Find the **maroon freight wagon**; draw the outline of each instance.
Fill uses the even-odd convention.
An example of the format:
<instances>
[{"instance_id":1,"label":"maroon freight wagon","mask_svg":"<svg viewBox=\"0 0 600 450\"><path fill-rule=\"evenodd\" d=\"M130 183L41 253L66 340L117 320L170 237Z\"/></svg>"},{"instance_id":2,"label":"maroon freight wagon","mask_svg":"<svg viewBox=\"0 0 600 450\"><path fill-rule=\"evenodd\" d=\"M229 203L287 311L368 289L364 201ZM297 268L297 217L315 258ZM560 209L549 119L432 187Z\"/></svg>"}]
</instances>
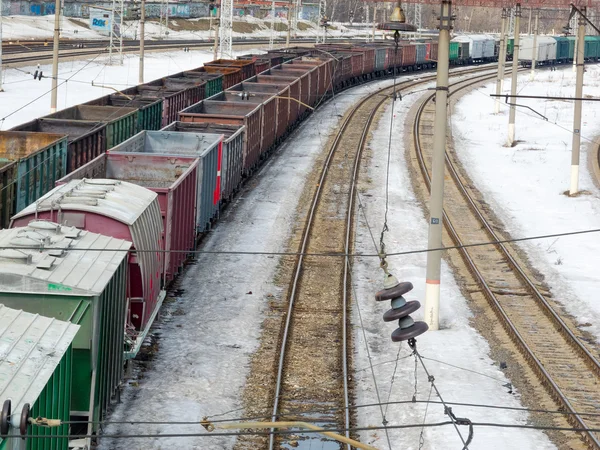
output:
<instances>
[{"instance_id":1,"label":"maroon freight wagon","mask_svg":"<svg viewBox=\"0 0 600 450\"><path fill-rule=\"evenodd\" d=\"M195 242L196 198L198 170L198 162L196 158L142 154L118 153L114 152L103 154L60 180L59 183L65 183L72 180L103 178L129 182L142 186L158 194L159 205L163 223L165 251L164 278L165 282L171 281L181 268L188 255L188 251L193 250Z\"/></svg>"},{"instance_id":2,"label":"maroon freight wagon","mask_svg":"<svg viewBox=\"0 0 600 450\"><path fill-rule=\"evenodd\" d=\"M26 131L68 135L67 158L67 174L106 151L106 123L90 123L85 121L81 121L65 119L48 119L40 118L17 126L12 129L14 131Z\"/></svg>"},{"instance_id":3,"label":"maroon freight wagon","mask_svg":"<svg viewBox=\"0 0 600 450\"><path fill-rule=\"evenodd\" d=\"M416 66L417 63L416 56L417 47L411 43L405 42L400 42L400 46L402 47L402 57L401 66L404 70L408 70L412 71Z\"/></svg>"},{"instance_id":4,"label":"maroon freight wagon","mask_svg":"<svg viewBox=\"0 0 600 450\"><path fill-rule=\"evenodd\" d=\"M254 62L254 74L257 75L262 72L269 69L272 64L272 58L267 54L248 54L246 55L242 55L237 58L239 60L250 60ZM275 64L280 64L279 62Z\"/></svg>"},{"instance_id":5,"label":"maroon freight wagon","mask_svg":"<svg viewBox=\"0 0 600 450\"><path fill-rule=\"evenodd\" d=\"M235 93L243 97L250 101L254 98L261 98L262 95L267 94L274 96L273 100L277 103L274 119L276 123L276 140L278 140L286 134L288 128L291 124L289 117L290 100L288 100L290 93L289 85L283 84L275 84L257 83L256 76L231 88L225 92ZM267 110L267 106L265 103L265 116L267 120L271 113ZM260 96L254 94L262 94Z\"/></svg>"},{"instance_id":6,"label":"maroon freight wagon","mask_svg":"<svg viewBox=\"0 0 600 450\"><path fill-rule=\"evenodd\" d=\"M283 71L295 71L304 72L308 75L309 81L309 89L307 99L307 105L314 106L318 100L319 96L319 72L317 64L310 64L308 63L302 64L298 61L296 64L292 64L293 60L280 66Z\"/></svg>"},{"instance_id":7,"label":"maroon freight wagon","mask_svg":"<svg viewBox=\"0 0 600 450\"><path fill-rule=\"evenodd\" d=\"M289 102L289 119L288 123L291 125L295 123L299 116L299 109L300 105L299 103L301 96L301 84L300 80L294 76L285 76L273 75L272 69L255 77L256 83L275 84L287 84L289 87L289 95L293 100Z\"/></svg>"},{"instance_id":8,"label":"maroon freight wagon","mask_svg":"<svg viewBox=\"0 0 600 450\"><path fill-rule=\"evenodd\" d=\"M162 125L165 126L177 119L177 113L182 110L195 103L204 99L205 91L205 82L199 83L195 80L190 80L187 84L179 79L175 79L163 78L147 84L136 87L138 93L144 97L163 98L163 118Z\"/></svg>"},{"instance_id":9,"label":"maroon freight wagon","mask_svg":"<svg viewBox=\"0 0 600 450\"><path fill-rule=\"evenodd\" d=\"M227 59L218 59L210 62L204 63L204 67L208 69L209 67L220 68L229 68L240 69L241 73L242 79L247 79L255 75L255 69L253 60L245 60L237 59L239 60Z\"/></svg>"},{"instance_id":10,"label":"maroon freight wagon","mask_svg":"<svg viewBox=\"0 0 600 450\"><path fill-rule=\"evenodd\" d=\"M55 222L120 239L124 239L133 243L128 260L127 306L127 333L131 342L131 353L135 354L140 347L166 294L161 288L161 280L164 266L162 253L147 250L163 249L163 225L157 193L132 183L105 179L93 180L74 180L57 187L13 217L12 227L20 227L34 219Z\"/></svg>"},{"instance_id":11,"label":"maroon freight wagon","mask_svg":"<svg viewBox=\"0 0 600 450\"><path fill-rule=\"evenodd\" d=\"M309 57L302 57L302 58L291 60L286 64L293 66L298 66L302 67L307 66L313 66L317 68L318 74L318 84L317 97L318 101L330 90L332 89L332 79L335 68L333 58Z\"/></svg>"},{"instance_id":12,"label":"maroon freight wagon","mask_svg":"<svg viewBox=\"0 0 600 450\"><path fill-rule=\"evenodd\" d=\"M300 101L298 115L301 117L307 109L306 105L309 105L311 96L310 74L311 70L303 69L294 69L294 67L283 64L272 69L267 73L278 76L285 76L298 79L300 84Z\"/></svg>"},{"instance_id":13,"label":"maroon freight wagon","mask_svg":"<svg viewBox=\"0 0 600 450\"><path fill-rule=\"evenodd\" d=\"M210 100L228 102L240 102L254 104L260 106L261 110L262 131L260 155L262 156L274 146L277 138L277 127L278 123L277 108L278 100L274 94L250 92L243 92L227 90L211 98Z\"/></svg>"},{"instance_id":14,"label":"maroon freight wagon","mask_svg":"<svg viewBox=\"0 0 600 450\"><path fill-rule=\"evenodd\" d=\"M226 125L236 125L239 127L245 126L244 141L244 150L243 175L249 175L258 164L261 152L262 120L262 106L240 101L215 101L211 99L197 103L179 113L179 119L181 122L204 123Z\"/></svg>"}]
</instances>

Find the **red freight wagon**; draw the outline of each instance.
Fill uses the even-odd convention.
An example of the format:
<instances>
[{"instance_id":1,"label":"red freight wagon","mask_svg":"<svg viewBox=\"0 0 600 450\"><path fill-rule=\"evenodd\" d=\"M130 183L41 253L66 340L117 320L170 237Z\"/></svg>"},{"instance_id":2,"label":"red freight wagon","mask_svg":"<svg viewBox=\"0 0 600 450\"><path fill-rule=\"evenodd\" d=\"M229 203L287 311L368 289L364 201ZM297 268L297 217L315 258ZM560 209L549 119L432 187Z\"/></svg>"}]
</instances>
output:
<instances>
[{"instance_id":1,"label":"red freight wagon","mask_svg":"<svg viewBox=\"0 0 600 450\"><path fill-rule=\"evenodd\" d=\"M315 66L318 72L318 83L317 98L320 100L327 91L332 88L331 83L331 79L334 69L334 60L330 58L312 57L302 57L302 58L289 61L288 65L303 67L308 66Z\"/></svg>"},{"instance_id":2,"label":"red freight wagon","mask_svg":"<svg viewBox=\"0 0 600 450\"><path fill-rule=\"evenodd\" d=\"M251 77L255 75L255 69L253 60L242 60L222 59L218 59L204 64L204 66L207 70L209 67L222 68L229 68L240 69L241 73L242 79L246 79Z\"/></svg>"},{"instance_id":3,"label":"red freight wagon","mask_svg":"<svg viewBox=\"0 0 600 450\"><path fill-rule=\"evenodd\" d=\"M308 99L308 103L310 106L314 106L320 97L319 92L320 92L319 81L319 68L318 64L313 64L307 63L303 64L297 61L299 60L293 60L281 66L285 70L298 70L307 71L309 78L309 86L310 86ZM298 62L293 64L292 62Z\"/></svg>"},{"instance_id":4,"label":"red freight wagon","mask_svg":"<svg viewBox=\"0 0 600 450\"><path fill-rule=\"evenodd\" d=\"M163 222L165 251L164 274L165 282L172 280L182 266L187 256L186 252L194 248L195 230L196 189L198 173L198 163L196 158L155 155L148 154L105 153L58 181L63 184L72 180L94 178L103 178L130 182L147 188L157 193Z\"/></svg>"},{"instance_id":5,"label":"red freight wagon","mask_svg":"<svg viewBox=\"0 0 600 450\"><path fill-rule=\"evenodd\" d=\"M289 94L292 99L296 99L289 102L289 117L288 124L291 125L295 123L299 115L299 108L300 104L298 102L300 99L301 94L300 89L301 89L300 80L295 77L286 76L266 75L261 74L256 77L256 83L277 84L282 84L284 83L289 85ZM266 73L272 73L272 70L271 70Z\"/></svg>"},{"instance_id":6,"label":"red freight wagon","mask_svg":"<svg viewBox=\"0 0 600 450\"><path fill-rule=\"evenodd\" d=\"M277 120L276 133L276 139L280 138L285 134L290 123L289 118L290 100L285 100L289 97L290 85L282 84L269 84L257 82L256 77L250 79L229 89L228 92L255 94L269 94L276 96L277 108L276 116Z\"/></svg>"},{"instance_id":7,"label":"red freight wagon","mask_svg":"<svg viewBox=\"0 0 600 450\"><path fill-rule=\"evenodd\" d=\"M176 120L178 112L194 103L190 101L192 96L187 90L169 90L160 86L155 86L143 85L137 87L137 91L142 97L151 98L163 98L162 126L163 126Z\"/></svg>"},{"instance_id":8,"label":"red freight wagon","mask_svg":"<svg viewBox=\"0 0 600 450\"><path fill-rule=\"evenodd\" d=\"M278 100L273 94L263 93L257 93L241 92L228 90L212 98L211 100L220 101L249 103L261 106L262 110L261 118L262 122L261 148L260 153L261 155L270 150L275 143L276 139L278 119L277 118L277 104Z\"/></svg>"},{"instance_id":9,"label":"red freight wagon","mask_svg":"<svg viewBox=\"0 0 600 450\"><path fill-rule=\"evenodd\" d=\"M252 60L254 63L254 74L257 75L262 72L269 69L272 63L269 55L267 54L253 55L255 54L248 54L246 55L242 55L237 58L239 60Z\"/></svg>"},{"instance_id":10,"label":"red freight wagon","mask_svg":"<svg viewBox=\"0 0 600 450\"><path fill-rule=\"evenodd\" d=\"M260 158L262 127L262 107L259 105L240 102L205 100L194 105L179 113L179 120L183 122L204 123L230 125L245 126L244 143L244 175L249 175L257 165Z\"/></svg>"},{"instance_id":11,"label":"red freight wagon","mask_svg":"<svg viewBox=\"0 0 600 450\"><path fill-rule=\"evenodd\" d=\"M401 43L400 45L402 48L402 56L401 67L406 68L410 67L412 71L412 67L416 66L416 46L411 44Z\"/></svg>"},{"instance_id":12,"label":"red freight wagon","mask_svg":"<svg viewBox=\"0 0 600 450\"><path fill-rule=\"evenodd\" d=\"M206 81L198 79L179 77L178 78L172 77L168 77L164 79L164 85L167 89L174 90L187 90L189 94L189 100L192 104L202 100L205 98L205 93Z\"/></svg>"},{"instance_id":13,"label":"red freight wagon","mask_svg":"<svg viewBox=\"0 0 600 450\"><path fill-rule=\"evenodd\" d=\"M310 80L310 76L309 71L301 69L299 70L294 70L293 67L284 64L271 69L269 72L274 75L292 77L298 79L300 84L300 93L299 116L302 116L307 109L306 105L308 105L310 101Z\"/></svg>"},{"instance_id":14,"label":"red freight wagon","mask_svg":"<svg viewBox=\"0 0 600 450\"><path fill-rule=\"evenodd\" d=\"M436 42L428 42L430 43L426 43L426 61L435 63L437 62L438 54L438 43Z\"/></svg>"},{"instance_id":15,"label":"red freight wagon","mask_svg":"<svg viewBox=\"0 0 600 450\"><path fill-rule=\"evenodd\" d=\"M339 51L350 52L354 53L358 52L363 54L362 68L360 74L356 70L352 71L354 76L358 76L362 74L366 74L371 73L375 71L375 49L371 47L351 45L352 44L333 44L331 46L327 46L323 47L319 46L316 47L326 49L328 48L335 49Z\"/></svg>"},{"instance_id":16,"label":"red freight wagon","mask_svg":"<svg viewBox=\"0 0 600 450\"><path fill-rule=\"evenodd\" d=\"M79 121L64 119L46 119L40 118L12 128L12 131L26 131L68 135L67 158L67 174L106 151L107 142L106 139L106 124L98 123L91 124L86 121Z\"/></svg>"},{"instance_id":17,"label":"red freight wagon","mask_svg":"<svg viewBox=\"0 0 600 450\"><path fill-rule=\"evenodd\" d=\"M164 265L162 253L147 250L163 249L163 225L157 194L143 187L131 183L105 179L74 180L57 187L13 217L12 227L20 227L34 219L51 221L120 239L124 239L133 243L128 262L128 276L127 289L128 307L127 312L128 334L133 341L134 353L139 349L165 296L165 292L161 290L161 280Z\"/></svg>"},{"instance_id":18,"label":"red freight wagon","mask_svg":"<svg viewBox=\"0 0 600 450\"><path fill-rule=\"evenodd\" d=\"M230 87L243 81L244 79L241 69L239 68L219 66L205 66L194 71L194 72L203 70L209 73L219 73L223 75L222 88L226 89Z\"/></svg>"},{"instance_id":19,"label":"red freight wagon","mask_svg":"<svg viewBox=\"0 0 600 450\"><path fill-rule=\"evenodd\" d=\"M334 78L336 87L343 86L352 78L352 55L348 53L334 52L333 55L337 60L336 63L336 67L334 73L335 74Z\"/></svg>"}]
</instances>

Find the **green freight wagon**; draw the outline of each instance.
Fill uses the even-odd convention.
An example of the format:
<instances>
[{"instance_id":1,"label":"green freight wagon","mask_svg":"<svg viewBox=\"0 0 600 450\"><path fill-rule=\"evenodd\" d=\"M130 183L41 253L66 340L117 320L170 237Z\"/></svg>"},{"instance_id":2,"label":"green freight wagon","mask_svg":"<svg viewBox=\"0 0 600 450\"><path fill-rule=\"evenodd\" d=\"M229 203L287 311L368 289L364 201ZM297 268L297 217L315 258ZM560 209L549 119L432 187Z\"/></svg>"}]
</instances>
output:
<instances>
[{"instance_id":1,"label":"green freight wagon","mask_svg":"<svg viewBox=\"0 0 600 450\"><path fill-rule=\"evenodd\" d=\"M55 182L67 174L67 136L61 134L9 131L0 132L0 183L4 185L13 184L12 195L1 195L2 203L1 207L2 217L6 219L6 213L15 214L54 188ZM10 164L16 162L16 167Z\"/></svg>"},{"instance_id":2,"label":"green freight wagon","mask_svg":"<svg viewBox=\"0 0 600 450\"><path fill-rule=\"evenodd\" d=\"M205 90L205 98L211 97L223 91L223 74L217 73L212 73L201 71L202 67L198 69L182 72L182 76L186 78L192 79L196 79L206 81Z\"/></svg>"},{"instance_id":3,"label":"green freight wagon","mask_svg":"<svg viewBox=\"0 0 600 450\"><path fill-rule=\"evenodd\" d=\"M76 121L83 121L90 125L90 131L101 124L106 124L106 148L108 149L120 143L137 134L138 120L138 108L130 107L96 106L86 105L77 105L43 117L44 120L61 119Z\"/></svg>"},{"instance_id":4,"label":"green freight wagon","mask_svg":"<svg viewBox=\"0 0 600 450\"><path fill-rule=\"evenodd\" d=\"M562 63L567 62L570 58L569 53L570 47L570 43L568 38L563 36L554 36L553 39L557 42L556 53L556 58L557 62Z\"/></svg>"},{"instance_id":5,"label":"green freight wagon","mask_svg":"<svg viewBox=\"0 0 600 450\"><path fill-rule=\"evenodd\" d=\"M162 123L163 98L146 98L140 95L121 93L117 94L112 94L89 101L84 105L101 106L107 106L131 108L138 108L137 123L137 131L148 130L160 130Z\"/></svg>"},{"instance_id":6,"label":"green freight wagon","mask_svg":"<svg viewBox=\"0 0 600 450\"><path fill-rule=\"evenodd\" d=\"M597 36L585 36L585 48L584 57L586 61L597 61L600 55L600 43Z\"/></svg>"},{"instance_id":7,"label":"green freight wagon","mask_svg":"<svg viewBox=\"0 0 600 450\"><path fill-rule=\"evenodd\" d=\"M122 380L125 319L126 315L126 295L127 255L132 243L126 241L40 220L30 222L29 226L0 230L0 248L19 246L19 251L6 250L0 253L0 296L5 306L70 322L81 326L73 342L73 391L71 401L71 414L92 421L102 420L112 397L116 392ZM87 204L95 202L93 198L72 199ZM93 432L98 427L90 425L87 432ZM103 188L98 186L99 200Z\"/></svg>"},{"instance_id":8,"label":"green freight wagon","mask_svg":"<svg viewBox=\"0 0 600 450\"><path fill-rule=\"evenodd\" d=\"M508 60L512 60L513 59L514 49L514 38L508 38L507 43L507 58Z\"/></svg>"},{"instance_id":9,"label":"green freight wagon","mask_svg":"<svg viewBox=\"0 0 600 450\"><path fill-rule=\"evenodd\" d=\"M574 55L575 45L576 39L574 36L568 36L567 38L569 42L569 60L573 61Z\"/></svg>"},{"instance_id":10,"label":"green freight wagon","mask_svg":"<svg viewBox=\"0 0 600 450\"><path fill-rule=\"evenodd\" d=\"M454 64L457 59L458 59L459 51L459 43L457 42L450 42L449 51L449 58L450 64Z\"/></svg>"},{"instance_id":11,"label":"green freight wagon","mask_svg":"<svg viewBox=\"0 0 600 450\"><path fill-rule=\"evenodd\" d=\"M13 418L5 423L0 419L0 431L4 434L17 437L0 439L0 450L68 450L68 437L55 437L69 435L69 424L63 424L57 427L50 428L27 424L27 417L36 418L56 419L66 422L70 420L70 404L72 392L72 376L73 354L72 343L79 329L78 325L10 308L0 304L0 373L0 404L5 412L10 409ZM46 437L26 439L33 435Z\"/></svg>"}]
</instances>

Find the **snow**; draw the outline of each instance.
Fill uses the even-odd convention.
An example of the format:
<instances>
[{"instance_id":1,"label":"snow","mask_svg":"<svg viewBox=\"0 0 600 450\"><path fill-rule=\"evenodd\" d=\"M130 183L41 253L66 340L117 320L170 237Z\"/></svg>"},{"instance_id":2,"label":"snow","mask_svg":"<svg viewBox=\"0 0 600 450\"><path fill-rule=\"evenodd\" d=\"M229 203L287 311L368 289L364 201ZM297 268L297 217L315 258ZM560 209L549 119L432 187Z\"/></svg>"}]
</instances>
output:
<instances>
[{"instance_id":1,"label":"snow","mask_svg":"<svg viewBox=\"0 0 600 450\"><path fill-rule=\"evenodd\" d=\"M3 17L3 40L8 41L34 39L52 39L54 27L54 15L40 16L29 16L11 15ZM157 20L148 20L145 25L145 35L147 39L165 39L172 40L195 39L214 39L214 32L196 30L182 29L178 28L187 22L191 27L196 21L203 20L208 21L208 18L200 19L193 19L171 18L169 22L169 36L164 35L164 29ZM61 38L70 39L107 39L106 35L88 28L89 19L61 17ZM235 22L254 24L259 27L251 33L232 32L232 37L237 38L269 38L271 18L263 20L247 16L243 18L236 18ZM347 37L357 35L371 34L370 25L363 29L349 28L336 22L335 29L328 29L328 37ZM128 39L136 39L139 31L139 21L125 21L123 36ZM315 37L319 31L313 22L301 20L297 21L311 28L304 30L298 30L297 35L301 37ZM281 38L286 38L287 31L275 32L275 35ZM274 22L288 25L286 19L276 18ZM383 33L377 32L378 36Z\"/></svg>"},{"instance_id":2,"label":"snow","mask_svg":"<svg viewBox=\"0 0 600 450\"><path fill-rule=\"evenodd\" d=\"M59 110L95 99L138 84L139 57L125 54L123 65L107 65L108 59L104 55L93 59L59 63L59 83L57 99ZM33 79L32 75L37 67L25 67L18 69L6 69L4 73L3 92L0 97L0 130L6 130L17 125L50 113L50 96L52 81L50 77L52 72L51 65L42 65L40 68L47 77L40 80ZM147 53L144 60L146 82L175 73L199 67L205 62L213 60L213 52L204 50L193 50L189 52L177 51L166 53ZM250 50L246 49L234 52L237 55L262 52L258 49Z\"/></svg>"},{"instance_id":3,"label":"snow","mask_svg":"<svg viewBox=\"0 0 600 450\"><path fill-rule=\"evenodd\" d=\"M600 133L600 104L596 102L583 102L583 114L581 134L580 187L585 193L577 197L566 196L570 183L573 102L519 99L517 103L527 105L547 117L547 122L527 109L517 107L516 124L518 144L512 148L505 147L508 110L505 106L498 116L491 114L494 105L489 96L495 85L491 83L466 96L460 101L452 118L454 136L458 153L478 189L482 192L513 238L600 228L600 191L594 184L588 165L588 158L594 157L598 144L593 142ZM530 241L519 243L551 289L551 293L584 328L600 340L600 303L596 300L600 287L600 240L597 233ZM518 78L518 91L524 95L573 97L575 93L575 75L570 65L557 71L539 70L533 82L528 73ZM586 65L584 96L600 97L600 65ZM510 91L510 80L506 80L505 91Z\"/></svg>"},{"instance_id":4,"label":"snow","mask_svg":"<svg viewBox=\"0 0 600 450\"><path fill-rule=\"evenodd\" d=\"M490 359L488 342L468 324L472 314L448 265L442 262L440 330L428 332L417 338L418 351L426 358L424 362L445 401L520 407L519 393L510 394L506 385L509 381L495 362ZM392 343L390 336L396 323L383 323L382 315L389 307L389 302L376 303L374 294L383 288L383 275L377 258L362 257L355 260L353 267L353 281L357 296L353 314L356 378L356 405L379 403L369 363L372 363L381 402L410 401L415 390L415 362L406 343ZM427 219L412 189L405 157L407 137L403 138L407 113L419 95L403 95L403 100L394 105L393 137L391 150L388 227L385 239L387 251L404 251L427 246ZM378 125L369 146L374 154L364 174L360 197L365 212L358 211L355 249L357 253L375 253L368 226L379 243L385 208L385 183L391 108L389 106ZM493 428L475 428L474 439L469 449L503 449L518 441L520 449L550 449L554 447L540 431ZM426 254L420 253L389 259L390 270L401 281L413 281L414 289L407 295L408 299L424 300ZM473 421L526 424L529 418L526 412L454 406L454 413L459 417L467 417ZM423 423L426 405L409 403L382 407L390 426ZM424 429L424 448L460 448L461 440L452 426ZM419 449L421 427L407 429L390 430L389 435L394 448ZM382 413L378 407L358 408L358 426L382 426ZM420 362L417 371L417 400L428 400L431 390ZM384 431L362 433L361 440L380 449L388 449ZM428 408L425 423L448 421L442 405L432 403ZM412 316L417 320L422 320L422 308ZM460 432L466 438L468 429L462 425ZM430 400L439 401L434 390ZM400 358L394 376L397 354ZM368 344L370 359L366 349Z\"/></svg>"},{"instance_id":5,"label":"snow","mask_svg":"<svg viewBox=\"0 0 600 450\"><path fill-rule=\"evenodd\" d=\"M269 294L276 295L278 290L273 281L279 261L278 257L203 254L182 276L181 286L185 291L172 308L178 312L161 325L160 351L138 386L125 389L122 403L109 420L162 421L201 420L204 415L212 416L232 411L219 419L242 417L241 398L251 355L258 347L264 308L268 306ZM340 116L356 101L356 95L341 94L317 111L280 149L242 193L241 197L227 213L209 236L204 248L213 251L275 252L285 250L293 225L297 205L305 180L328 137L340 120ZM158 440L119 440L101 439L101 449L135 448L156 449L170 448L201 449L233 448L233 439L226 437L209 438L166 438ZM197 425L179 426L155 425L117 426L105 427L105 433L191 433L205 431ZM347 93L364 95L373 90L375 86L363 86Z\"/></svg>"}]
</instances>

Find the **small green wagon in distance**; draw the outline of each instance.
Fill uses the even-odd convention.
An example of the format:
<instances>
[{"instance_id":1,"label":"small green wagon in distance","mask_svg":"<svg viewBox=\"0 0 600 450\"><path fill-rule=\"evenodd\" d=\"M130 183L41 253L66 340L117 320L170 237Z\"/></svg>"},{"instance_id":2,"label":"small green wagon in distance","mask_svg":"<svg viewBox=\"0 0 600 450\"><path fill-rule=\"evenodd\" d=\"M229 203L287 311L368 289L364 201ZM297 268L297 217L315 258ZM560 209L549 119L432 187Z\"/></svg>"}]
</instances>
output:
<instances>
[{"instance_id":1,"label":"small green wagon in distance","mask_svg":"<svg viewBox=\"0 0 600 450\"><path fill-rule=\"evenodd\" d=\"M46 221L36 220L23 227L0 230L0 248L7 248L0 252L0 296L5 306L73 323L80 327L73 342L73 365L72 378L74 387L71 399L70 414L80 420L101 421L122 380L124 357L123 352L126 311L126 278L128 253L131 247L130 242ZM88 435L97 430L97 425L89 424ZM86 202L94 201L90 197L71 200ZM16 247L20 250L9 250Z\"/></svg>"},{"instance_id":2,"label":"small green wagon in distance","mask_svg":"<svg viewBox=\"0 0 600 450\"><path fill-rule=\"evenodd\" d=\"M10 308L0 304L0 354L4 355L0 362L0 404L2 408L0 419L0 435L20 436L0 439L0 450L28 450L45 449L68 450L68 437L55 437L70 435L68 423L51 428L29 424L27 419L40 417L64 422L69 421L72 389L72 379L71 375L73 360L72 343L79 329L78 325ZM45 437L37 438L26 438L33 435Z\"/></svg>"},{"instance_id":3,"label":"small green wagon in distance","mask_svg":"<svg viewBox=\"0 0 600 450\"><path fill-rule=\"evenodd\" d=\"M451 65L454 65L458 59L459 51L459 43L457 42L450 42L449 51L449 60Z\"/></svg>"}]
</instances>

